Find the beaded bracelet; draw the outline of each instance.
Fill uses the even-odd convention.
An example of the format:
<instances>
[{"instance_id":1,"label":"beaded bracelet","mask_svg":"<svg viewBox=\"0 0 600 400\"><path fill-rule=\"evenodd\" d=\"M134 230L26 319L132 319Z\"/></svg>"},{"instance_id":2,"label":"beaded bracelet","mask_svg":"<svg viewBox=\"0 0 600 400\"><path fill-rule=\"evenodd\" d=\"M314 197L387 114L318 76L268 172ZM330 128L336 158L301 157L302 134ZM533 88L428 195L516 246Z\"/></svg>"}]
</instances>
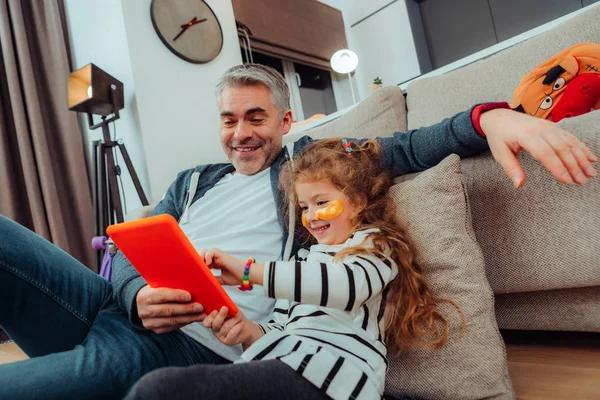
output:
<instances>
[{"instance_id":1,"label":"beaded bracelet","mask_svg":"<svg viewBox=\"0 0 600 400\"><path fill-rule=\"evenodd\" d=\"M253 258L249 258L247 261L245 266L243 280L242 285L238 286L238 290L245 291L252 290L253 287L250 283L249 278L249 274L250 266L257 261Z\"/></svg>"}]
</instances>

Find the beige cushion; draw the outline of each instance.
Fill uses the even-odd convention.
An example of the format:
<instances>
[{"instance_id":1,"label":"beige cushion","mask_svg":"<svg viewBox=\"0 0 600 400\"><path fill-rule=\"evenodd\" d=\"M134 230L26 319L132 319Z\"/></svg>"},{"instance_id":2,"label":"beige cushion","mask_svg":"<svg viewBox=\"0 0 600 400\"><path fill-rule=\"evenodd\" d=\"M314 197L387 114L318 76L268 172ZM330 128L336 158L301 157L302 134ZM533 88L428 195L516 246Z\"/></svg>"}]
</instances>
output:
<instances>
[{"instance_id":1,"label":"beige cushion","mask_svg":"<svg viewBox=\"0 0 600 400\"><path fill-rule=\"evenodd\" d=\"M371 138L392 136L395 131L406 132L406 105L404 96L400 88L393 86L379 89L336 120L298 134L292 133L284 136L284 145L290 141L297 140L300 136L307 135L314 139L320 139L332 137Z\"/></svg>"},{"instance_id":2,"label":"beige cushion","mask_svg":"<svg viewBox=\"0 0 600 400\"><path fill-rule=\"evenodd\" d=\"M532 330L579 331L594 332L600 332L600 287L594 287L520 293L502 294L496 296L496 314L499 327L503 329Z\"/></svg>"},{"instance_id":3,"label":"beige cushion","mask_svg":"<svg viewBox=\"0 0 600 400\"><path fill-rule=\"evenodd\" d=\"M524 292L600 285L600 178L591 179L584 185L565 185L557 182L545 168L528 154L524 153L518 156L527 176L524 188L514 189L501 167L488 154L462 159L462 169L472 208L473 226L485 258L488 279L495 293ZM578 117L561 121L560 125L572 133L600 156L600 110Z\"/></svg>"},{"instance_id":4,"label":"beige cushion","mask_svg":"<svg viewBox=\"0 0 600 400\"><path fill-rule=\"evenodd\" d=\"M438 77L426 78L411 83L407 88L408 128L411 129L422 126L429 126L468 108L477 103L492 101L510 101L513 93L522 77L538 65L555 54L577 43L586 42L600 43L600 30L598 26L600 19L600 5L567 21L545 33L507 49L488 58Z\"/></svg>"},{"instance_id":5,"label":"beige cushion","mask_svg":"<svg viewBox=\"0 0 600 400\"><path fill-rule=\"evenodd\" d=\"M397 358L391 358L386 384L386 393L397 396L406 395L427 399L513 399L514 395L507 369L505 348L495 321L493 295L485 276L483 256L473 234L469 206L461 178L459 156L451 155L437 166L419 174L406 175L398 180L412 179L392 186L391 192L397 203L399 220L405 227L415 246L418 262L424 269L425 275L435 296L455 300L463 309L466 320L466 326L463 336L459 336L460 318L451 306L441 308L454 327L449 343L437 350L410 349L404 352Z\"/></svg>"}]
</instances>

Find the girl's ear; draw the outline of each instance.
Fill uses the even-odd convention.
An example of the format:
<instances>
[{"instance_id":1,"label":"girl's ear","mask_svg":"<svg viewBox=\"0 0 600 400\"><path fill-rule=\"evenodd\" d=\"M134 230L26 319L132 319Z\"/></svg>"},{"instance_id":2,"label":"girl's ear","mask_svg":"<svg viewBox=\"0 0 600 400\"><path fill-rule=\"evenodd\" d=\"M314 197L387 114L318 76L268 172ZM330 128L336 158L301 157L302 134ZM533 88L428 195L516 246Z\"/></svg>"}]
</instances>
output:
<instances>
[{"instance_id":1,"label":"girl's ear","mask_svg":"<svg viewBox=\"0 0 600 400\"><path fill-rule=\"evenodd\" d=\"M359 227L362 219L362 216L367 204L367 202L366 198L361 198L359 202L361 204L357 204L353 202L351 202L355 210L354 211L350 217L351 220L353 225L357 228Z\"/></svg>"},{"instance_id":2,"label":"girl's ear","mask_svg":"<svg viewBox=\"0 0 600 400\"><path fill-rule=\"evenodd\" d=\"M368 199L366 195L361 195L363 196L360 196L357 203L353 202L357 211L357 214L362 214L363 212L366 208L368 203Z\"/></svg>"}]
</instances>

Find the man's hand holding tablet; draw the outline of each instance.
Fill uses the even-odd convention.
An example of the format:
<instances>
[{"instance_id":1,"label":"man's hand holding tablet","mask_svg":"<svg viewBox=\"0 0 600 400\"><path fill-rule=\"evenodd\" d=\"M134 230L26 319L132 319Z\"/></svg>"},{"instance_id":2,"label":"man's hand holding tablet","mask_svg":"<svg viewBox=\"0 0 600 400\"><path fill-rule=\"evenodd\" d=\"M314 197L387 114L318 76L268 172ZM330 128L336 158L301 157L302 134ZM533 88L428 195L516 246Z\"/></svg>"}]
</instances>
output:
<instances>
[{"instance_id":1,"label":"man's hand holding tablet","mask_svg":"<svg viewBox=\"0 0 600 400\"><path fill-rule=\"evenodd\" d=\"M237 314L237 308L178 225L177 221L172 216L164 214L139 220L113 225L107 228L108 234L123 254L139 272L149 285L142 288L136 296L137 312L145 327L157 333L163 333L178 329L190 323L202 321L207 314L224 306L230 310L229 317Z\"/></svg>"},{"instance_id":2,"label":"man's hand holding tablet","mask_svg":"<svg viewBox=\"0 0 600 400\"><path fill-rule=\"evenodd\" d=\"M164 333L179 329L191 323L203 321L206 316L204 312L204 307L199 303L191 301L191 295L185 290L165 288L153 288L148 285L142 288L137 294L136 299L138 315L140 318L144 327L157 333Z\"/></svg>"}]
</instances>

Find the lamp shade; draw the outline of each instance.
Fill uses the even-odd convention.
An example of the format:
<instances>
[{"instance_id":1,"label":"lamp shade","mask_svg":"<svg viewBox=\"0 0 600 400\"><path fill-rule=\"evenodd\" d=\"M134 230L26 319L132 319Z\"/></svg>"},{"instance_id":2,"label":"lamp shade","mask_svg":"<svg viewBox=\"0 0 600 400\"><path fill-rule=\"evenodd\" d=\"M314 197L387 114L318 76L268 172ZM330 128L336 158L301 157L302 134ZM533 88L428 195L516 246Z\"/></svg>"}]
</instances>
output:
<instances>
[{"instance_id":1,"label":"lamp shade","mask_svg":"<svg viewBox=\"0 0 600 400\"><path fill-rule=\"evenodd\" d=\"M119 81L95 65L90 63L82 68L70 74L68 78L68 109L75 111L106 116L124 108L123 84ZM117 110L113 109L113 100Z\"/></svg>"},{"instance_id":2,"label":"lamp shade","mask_svg":"<svg viewBox=\"0 0 600 400\"><path fill-rule=\"evenodd\" d=\"M354 51L347 49L342 49L335 52L332 56L330 61L333 70L338 73L345 74L350 73L355 70L358 64L358 57Z\"/></svg>"}]
</instances>

